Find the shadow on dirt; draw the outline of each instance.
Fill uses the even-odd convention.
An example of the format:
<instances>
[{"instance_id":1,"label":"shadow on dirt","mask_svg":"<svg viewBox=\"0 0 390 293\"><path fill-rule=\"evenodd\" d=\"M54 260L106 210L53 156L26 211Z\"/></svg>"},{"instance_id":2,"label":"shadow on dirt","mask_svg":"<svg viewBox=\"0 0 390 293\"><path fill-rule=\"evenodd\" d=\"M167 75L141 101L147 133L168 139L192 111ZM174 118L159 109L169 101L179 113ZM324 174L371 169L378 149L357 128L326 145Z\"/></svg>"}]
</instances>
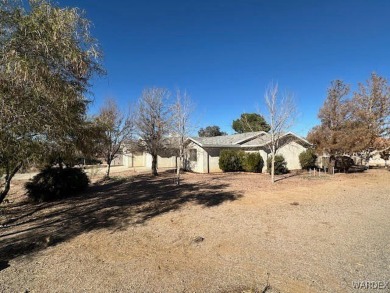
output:
<instances>
[{"instance_id":1,"label":"shadow on dirt","mask_svg":"<svg viewBox=\"0 0 390 293\"><path fill-rule=\"evenodd\" d=\"M0 261L4 263L17 256L34 252L67 240L86 232L101 229L110 229L114 231L124 230L131 225L145 224L151 218L179 209L189 202L207 207L217 206L227 201L233 201L243 196L233 192L224 191L229 185L217 183L188 183L184 181L180 186L176 186L171 175L164 173L157 177L152 177L148 175L141 175L123 180L118 180L98 183L90 187L89 191L81 196L55 202L41 203L36 204L26 201L8 205L3 209L2 220L3 226L0 226Z\"/></svg>"},{"instance_id":2,"label":"shadow on dirt","mask_svg":"<svg viewBox=\"0 0 390 293\"><path fill-rule=\"evenodd\" d=\"M8 262L9 261L1 261L0 259L0 271L5 269L9 267L10 266Z\"/></svg>"}]
</instances>

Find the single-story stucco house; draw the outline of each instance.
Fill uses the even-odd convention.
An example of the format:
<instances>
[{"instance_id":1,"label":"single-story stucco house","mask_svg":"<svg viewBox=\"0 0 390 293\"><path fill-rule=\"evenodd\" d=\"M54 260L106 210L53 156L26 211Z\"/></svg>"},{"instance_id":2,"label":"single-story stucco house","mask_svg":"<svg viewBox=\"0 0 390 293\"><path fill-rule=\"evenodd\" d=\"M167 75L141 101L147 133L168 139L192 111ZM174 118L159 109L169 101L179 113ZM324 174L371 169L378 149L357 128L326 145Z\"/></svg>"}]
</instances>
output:
<instances>
[{"instance_id":1,"label":"single-story stucco house","mask_svg":"<svg viewBox=\"0 0 390 293\"><path fill-rule=\"evenodd\" d=\"M387 167L389 164L389 160L385 160L381 155L381 153L386 151L390 153L390 146L386 148L381 150L375 150L371 151L368 157L368 159L364 160L361 156L355 155L350 157L354 160L354 161L356 165L363 165L369 167Z\"/></svg>"},{"instance_id":2,"label":"single-story stucco house","mask_svg":"<svg viewBox=\"0 0 390 293\"><path fill-rule=\"evenodd\" d=\"M199 173L204 173L223 172L219 167L219 156L222 149L233 149L242 150L246 152L259 152L265 163L270 155L270 150L271 134L261 131L259 132L250 132L223 136L209 137L189 137L186 142L186 158L185 169ZM301 169L298 155L312 145L305 139L291 132L288 132L281 136L279 142L279 146L277 154L283 155L287 163L287 169L292 170ZM266 168L263 168L263 172L266 172Z\"/></svg>"},{"instance_id":3,"label":"single-story stucco house","mask_svg":"<svg viewBox=\"0 0 390 293\"><path fill-rule=\"evenodd\" d=\"M246 152L259 152L265 163L270 155L270 150L269 145L271 141L271 135L265 132L261 131L259 132L250 132L239 134L211 137L190 137L186 139L185 144L186 149L185 156L182 168L188 171L199 173L206 173L223 172L219 167L219 156L222 149L233 149L242 150ZM312 145L303 138L291 132L289 132L280 137L277 153L283 155L287 163L287 169L292 170L301 169L298 155ZM122 165L130 168L137 167L151 168L152 164L152 158L150 154L142 150L130 152L125 148L123 152L115 161L115 165ZM167 143L167 149L164 154L158 155L157 164L157 168L177 168L179 161L175 151ZM264 167L263 172L268 171Z\"/></svg>"}]
</instances>

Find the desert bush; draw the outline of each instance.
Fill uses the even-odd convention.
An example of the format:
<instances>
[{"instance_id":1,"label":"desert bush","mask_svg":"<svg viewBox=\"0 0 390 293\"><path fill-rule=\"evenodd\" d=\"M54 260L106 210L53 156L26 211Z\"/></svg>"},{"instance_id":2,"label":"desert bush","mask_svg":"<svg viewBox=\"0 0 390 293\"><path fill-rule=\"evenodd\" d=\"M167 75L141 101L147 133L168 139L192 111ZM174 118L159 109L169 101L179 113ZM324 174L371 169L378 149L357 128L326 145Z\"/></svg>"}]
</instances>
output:
<instances>
[{"instance_id":1,"label":"desert bush","mask_svg":"<svg viewBox=\"0 0 390 293\"><path fill-rule=\"evenodd\" d=\"M242 171L243 169L243 163L244 155L245 155L243 151L231 150L222 150L220 153L219 164L219 168L225 172L231 172Z\"/></svg>"},{"instance_id":2,"label":"desert bush","mask_svg":"<svg viewBox=\"0 0 390 293\"><path fill-rule=\"evenodd\" d=\"M78 168L65 168L63 169L59 168L47 167L25 184L27 191L27 196L37 201L49 201L72 196L76 195L87 189L89 183L89 179L83 170Z\"/></svg>"},{"instance_id":3,"label":"desert bush","mask_svg":"<svg viewBox=\"0 0 390 293\"><path fill-rule=\"evenodd\" d=\"M242 168L243 166L244 171L249 172L261 173L264 165L264 162L260 154L258 153L246 153L244 156L242 164L243 164Z\"/></svg>"},{"instance_id":4,"label":"desert bush","mask_svg":"<svg viewBox=\"0 0 390 293\"><path fill-rule=\"evenodd\" d=\"M307 149L307 150L300 153L299 158L300 164L302 169L306 169L315 168L316 166L316 161L317 157L314 150L312 149Z\"/></svg>"},{"instance_id":5,"label":"desert bush","mask_svg":"<svg viewBox=\"0 0 390 293\"><path fill-rule=\"evenodd\" d=\"M275 155L275 169L274 173L275 175L279 175L288 173L287 163L282 155ZM270 174L271 173L272 157L269 157L267 160L267 170Z\"/></svg>"}]
</instances>

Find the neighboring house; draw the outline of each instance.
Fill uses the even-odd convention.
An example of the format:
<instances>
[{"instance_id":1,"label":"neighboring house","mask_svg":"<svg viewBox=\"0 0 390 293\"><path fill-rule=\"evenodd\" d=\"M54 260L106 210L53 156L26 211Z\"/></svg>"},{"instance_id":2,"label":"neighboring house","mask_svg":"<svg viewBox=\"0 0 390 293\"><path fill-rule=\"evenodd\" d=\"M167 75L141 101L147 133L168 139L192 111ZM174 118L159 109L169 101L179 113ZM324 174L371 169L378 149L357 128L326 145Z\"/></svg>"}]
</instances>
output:
<instances>
[{"instance_id":1,"label":"neighboring house","mask_svg":"<svg viewBox=\"0 0 390 293\"><path fill-rule=\"evenodd\" d=\"M136 152L123 154L123 161L122 165L130 168L135 167L144 167L150 169L152 168L152 157L149 153L139 151L141 152ZM157 167L160 168L176 168L176 156L167 155L165 156L158 156L157 161Z\"/></svg>"},{"instance_id":2,"label":"neighboring house","mask_svg":"<svg viewBox=\"0 0 390 293\"><path fill-rule=\"evenodd\" d=\"M119 154L112 160L111 165L112 166L122 166L123 164L123 154Z\"/></svg>"},{"instance_id":3,"label":"neighboring house","mask_svg":"<svg viewBox=\"0 0 390 293\"><path fill-rule=\"evenodd\" d=\"M385 167L389 165L389 160L385 160L381 155L381 153L386 152L390 152L390 147L389 147L379 150L375 150L371 151L367 154L365 156L355 153L351 155L346 153L341 156L346 156L351 158L353 160L354 164L359 166L374 167ZM320 168L328 168L330 159L330 155L325 152L323 154L318 156L317 158L316 165ZM339 156L341 155L337 155L335 156Z\"/></svg>"},{"instance_id":4,"label":"neighboring house","mask_svg":"<svg viewBox=\"0 0 390 293\"><path fill-rule=\"evenodd\" d=\"M271 135L265 132L261 131L259 132L251 132L239 134L213 137L191 137L186 140L186 156L185 169L195 172L204 173L223 172L219 167L219 156L222 149L233 149L242 150L246 152L258 152L262 157L266 166L267 158L271 155L269 145L271 141ZM299 158L299 154L307 149L311 144L306 140L290 132L285 134L281 137L277 154L283 155L287 163L287 168L290 170L301 169ZM266 167L262 170L266 173Z\"/></svg>"},{"instance_id":5,"label":"neighboring house","mask_svg":"<svg viewBox=\"0 0 390 293\"><path fill-rule=\"evenodd\" d=\"M371 152L370 157L368 162L368 166L371 167L385 167L389 165L388 162L388 160L384 160L381 156L381 152L385 151L389 151L389 148L388 148L384 150L375 150Z\"/></svg>"},{"instance_id":6,"label":"neighboring house","mask_svg":"<svg viewBox=\"0 0 390 293\"><path fill-rule=\"evenodd\" d=\"M152 157L148 152L143 151L142 142L131 143L127 143L123 148L122 165L130 168L133 167L142 167L150 169L152 168ZM177 142L176 138L169 137L164 140L165 149L157 158L157 168L176 168L178 159L176 155L177 151L175 150Z\"/></svg>"}]
</instances>

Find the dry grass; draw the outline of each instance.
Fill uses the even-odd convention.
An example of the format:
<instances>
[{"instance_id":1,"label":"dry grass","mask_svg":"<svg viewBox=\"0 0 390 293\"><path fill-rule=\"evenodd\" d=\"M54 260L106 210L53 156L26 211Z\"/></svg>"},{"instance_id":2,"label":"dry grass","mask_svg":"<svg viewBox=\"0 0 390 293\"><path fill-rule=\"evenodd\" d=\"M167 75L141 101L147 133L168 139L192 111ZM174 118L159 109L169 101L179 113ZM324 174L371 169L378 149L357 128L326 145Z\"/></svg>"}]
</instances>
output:
<instances>
[{"instance_id":1,"label":"dry grass","mask_svg":"<svg viewBox=\"0 0 390 293\"><path fill-rule=\"evenodd\" d=\"M157 178L127 172L108 182L96 182L89 192L79 197L54 203L30 204L22 195L21 182L17 183L8 203L2 207L0 224L4 225L0 230L0 291L64 292L69 291L102 292L116 291L125 292L264 292L312 292L352 292L352 282L367 279L380 281L388 276L390 269L390 242L388 214L390 206L389 171L371 170L362 174L339 174L315 180L305 175L290 177L273 184L269 183L269 176L262 174L184 174L181 187L174 186L171 172L167 172ZM271 288L266 288L268 280Z\"/></svg>"}]
</instances>

